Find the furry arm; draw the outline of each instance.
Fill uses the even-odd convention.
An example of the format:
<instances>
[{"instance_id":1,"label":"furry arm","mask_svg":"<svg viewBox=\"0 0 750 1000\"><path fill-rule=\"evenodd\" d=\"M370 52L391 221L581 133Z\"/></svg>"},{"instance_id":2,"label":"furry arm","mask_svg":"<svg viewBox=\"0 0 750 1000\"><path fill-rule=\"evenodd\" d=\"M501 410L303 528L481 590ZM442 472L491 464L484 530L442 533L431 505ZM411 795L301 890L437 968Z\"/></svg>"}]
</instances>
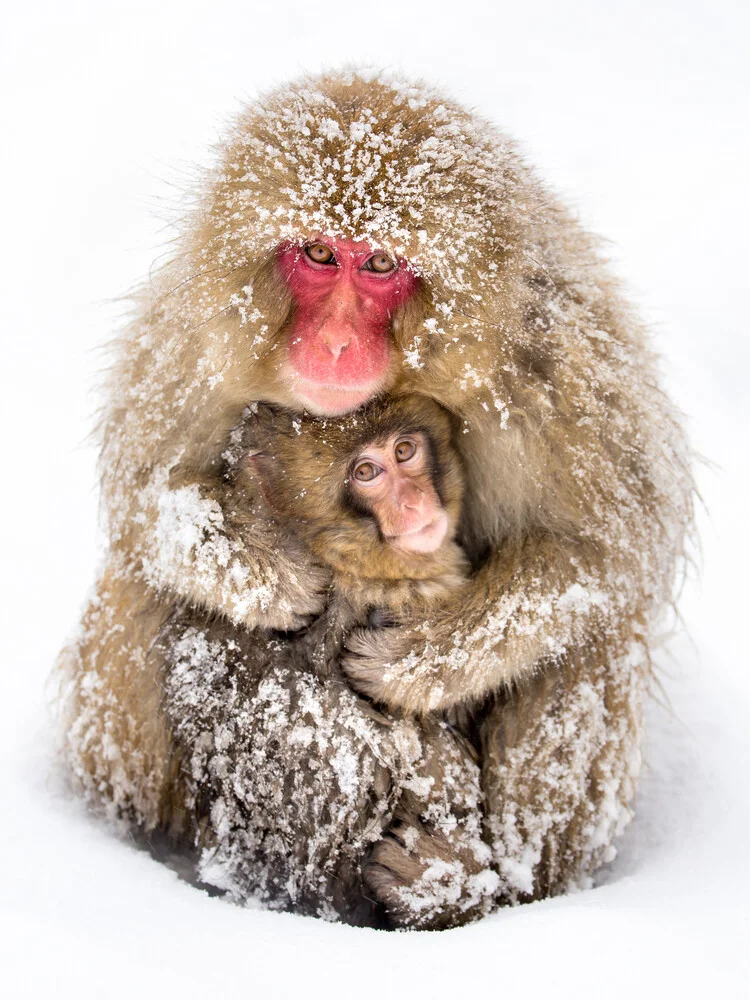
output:
<instances>
[{"instance_id":1,"label":"furry arm","mask_svg":"<svg viewBox=\"0 0 750 1000\"><path fill-rule=\"evenodd\" d=\"M612 583L604 580L600 559L583 545L542 535L504 546L474 576L461 598L425 623L405 618L397 628L374 630L358 629L350 634L342 667L355 689L393 710L399 708L415 715L479 701L490 692L528 675L541 659L560 657L571 644L581 642L597 618L602 621L613 612Z\"/></svg>"},{"instance_id":2,"label":"furry arm","mask_svg":"<svg viewBox=\"0 0 750 1000\"><path fill-rule=\"evenodd\" d=\"M142 541L141 559L146 581L157 590L167 588L196 606L223 613L232 623L250 628L261 627L294 631L323 610L328 573L312 563L308 552L287 526L283 530L256 497L222 484L171 481L152 496L150 515Z\"/></svg>"}]
</instances>

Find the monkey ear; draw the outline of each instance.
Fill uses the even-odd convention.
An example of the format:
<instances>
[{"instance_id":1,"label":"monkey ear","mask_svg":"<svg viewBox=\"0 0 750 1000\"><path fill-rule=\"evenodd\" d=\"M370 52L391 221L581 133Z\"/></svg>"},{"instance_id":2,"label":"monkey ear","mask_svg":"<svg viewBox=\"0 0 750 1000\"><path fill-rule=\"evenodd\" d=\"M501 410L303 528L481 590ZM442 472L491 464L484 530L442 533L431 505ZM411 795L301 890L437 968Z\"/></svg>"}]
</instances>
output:
<instances>
[{"instance_id":1,"label":"monkey ear","mask_svg":"<svg viewBox=\"0 0 750 1000\"><path fill-rule=\"evenodd\" d=\"M269 445L275 435L286 430L286 421L283 411L263 403L254 403L244 409L241 427L241 445L243 456L261 451Z\"/></svg>"},{"instance_id":2,"label":"monkey ear","mask_svg":"<svg viewBox=\"0 0 750 1000\"><path fill-rule=\"evenodd\" d=\"M275 405L264 403L257 403L246 409L246 422L250 428L256 428L259 435L265 432L267 437L283 434L287 435L300 426L300 415L294 411Z\"/></svg>"},{"instance_id":3,"label":"monkey ear","mask_svg":"<svg viewBox=\"0 0 750 1000\"><path fill-rule=\"evenodd\" d=\"M267 457L267 453L261 449L256 450L251 450L244 453L239 464L241 468L249 467L254 468L261 463L263 459Z\"/></svg>"}]
</instances>

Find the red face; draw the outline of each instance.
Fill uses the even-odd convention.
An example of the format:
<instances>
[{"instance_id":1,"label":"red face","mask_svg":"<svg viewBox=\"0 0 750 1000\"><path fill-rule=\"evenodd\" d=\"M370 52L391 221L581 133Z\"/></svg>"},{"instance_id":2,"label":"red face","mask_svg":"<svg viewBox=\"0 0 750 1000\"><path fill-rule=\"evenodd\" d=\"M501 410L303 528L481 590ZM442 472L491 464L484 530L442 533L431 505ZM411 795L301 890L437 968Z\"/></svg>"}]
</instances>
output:
<instances>
[{"instance_id":1,"label":"red face","mask_svg":"<svg viewBox=\"0 0 750 1000\"><path fill-rule=\"evenodd\" d=\"M368 445L357 458L353 466L348 485L352 496L376 518L382 534L389 543L407 552L428 553L436 551L446 538L449 518L435 491L424 434L418 433L391 436L383 443Z\"/></svg>"},{"instance_id":2,"label":"red face","mask_svg":"<svg viewBox=\"0 0 750 1000\"><path fill-rule=\"evenodd\" d=\"M394 260L366 243L320 237L305 246L284 246L279 251L278 262L281 273L291 292L295 308L293 323L288 337L283 376L300 405L317 414L334 416L356 409L388 385L391 377L394 351L390 331L392 314L415 292L417 280L403 260Z\"/></svg>"}]
</instances>

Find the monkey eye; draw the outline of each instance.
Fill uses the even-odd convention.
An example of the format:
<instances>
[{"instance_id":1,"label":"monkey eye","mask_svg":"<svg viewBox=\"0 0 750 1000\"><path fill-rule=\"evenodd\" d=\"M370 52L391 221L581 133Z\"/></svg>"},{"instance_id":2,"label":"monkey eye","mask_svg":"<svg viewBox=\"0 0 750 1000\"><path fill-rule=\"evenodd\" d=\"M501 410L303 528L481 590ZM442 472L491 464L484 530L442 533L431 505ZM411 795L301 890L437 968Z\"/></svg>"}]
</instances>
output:
<instances>
[{"instance_id":1,"label":"monkey eye","mask_svg":"<svg viewBox=\"0 0 750 1000\"><path fill-rule=\"evenodd\" d=\"M392 259L384 253L376 253L367 260L362 269L382 274L388 273L394 270L396 266Z\"/></svg>"},{"instance_id":2,"label":"monkey eye","mask_svg":"<svg viewBox=\"0 0 750 1000\"><path fill-rule=\"evenodd\" d=\"M417 445L412 441L407 439L397 442L394 448L394 452L397 462L405 462L414 457L417 451Z\"/></svg>"},{"instance_id":3,"label":"monkey eye","mask_svg":"<svg viewBox=\"0 0 750 1000\"><path fill-rule=\"evenodd\" d=\"M335 256L330 247L322 243L315 243L305 247L305 254L313 261L320 264L336 264Z\"/></svg>"},{"instance_id":4,"label":"monkey eye","mask_svg":"<svg viewBox=\"0 0 750 1000\"><path fill-rule=\"evenodd\" d=\"M354 478L360 482L370 482L377 478L384 470L371 462L360 462L355 468L353 474Z\"/></svg>"}]
</instances>

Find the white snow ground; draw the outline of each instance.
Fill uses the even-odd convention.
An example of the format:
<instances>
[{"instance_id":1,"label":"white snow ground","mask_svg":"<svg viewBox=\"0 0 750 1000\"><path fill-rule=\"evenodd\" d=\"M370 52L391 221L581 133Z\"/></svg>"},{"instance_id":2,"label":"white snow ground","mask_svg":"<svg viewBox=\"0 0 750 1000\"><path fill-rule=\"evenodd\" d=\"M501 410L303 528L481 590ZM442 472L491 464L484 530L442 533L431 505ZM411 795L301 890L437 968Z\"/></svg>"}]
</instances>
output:
<instances>
[{"instance_id":1,"label":"white snow ground","mask_svg":"<svg viewBox=\"0 0 750 1000\"><path fill-rule=\"evenodd\" d=\"M230 0L109 3L31 0L4 9L0 54L2 81L2 390L5 484L0 502L4 655L0 712L3 877L0 890L0 988L7 997L240 997L363 997L405 993L556 997L748 997L750 665L747 649L748 469L746 272L748 264L748 7L728 0L615 4L597 0L440 4L248 4ZM237 99L301 72L347 61L392 66L433 79L517 135L545 175L579 207L584 221L613 240L613 254L667 357L667 384L689 417L695 448L716 464L699 469L703 574L686 587L681 609L691 637L677 636L659 658L671 711L654 708L638 816L621 843L620 855L595 890L497 914L477 925L445 934L379 934L283 915L243 910L204 895L88 817L54 777L44 685L55 655L77 617L97 562L94 454L84 443L94 405L89 391L102 359L91 349L106 339L122 308L113 300L144 274L168 236L157 218L189 175Z\"/></svg>"}]
</instances>

